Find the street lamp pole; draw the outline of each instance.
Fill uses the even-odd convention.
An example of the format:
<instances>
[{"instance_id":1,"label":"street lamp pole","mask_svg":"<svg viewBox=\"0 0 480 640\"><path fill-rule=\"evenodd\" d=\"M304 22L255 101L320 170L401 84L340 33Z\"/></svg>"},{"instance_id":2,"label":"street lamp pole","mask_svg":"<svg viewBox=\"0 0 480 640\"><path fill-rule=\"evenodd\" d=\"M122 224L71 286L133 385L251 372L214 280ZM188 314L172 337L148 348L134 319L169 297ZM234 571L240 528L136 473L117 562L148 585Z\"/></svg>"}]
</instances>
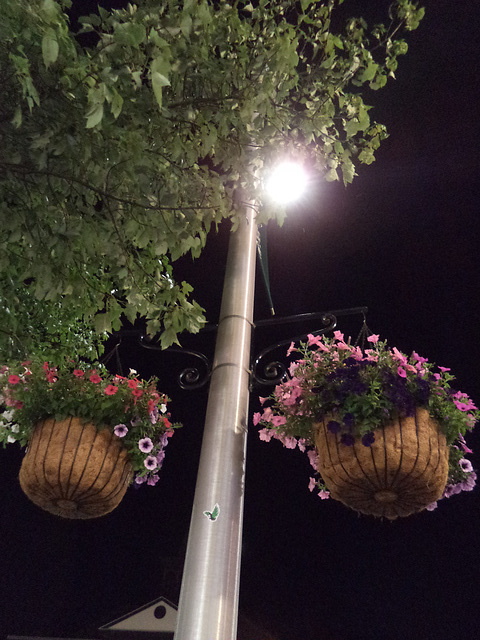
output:
<instances>
[{"instance_id":1,"label":"street lamp pole","mask_svg":"<svg viewBox=\"0 0 480 640\"><path fill-rule=\"evenodd\" d=\"M250 376L250 350L253 316L257 227L253 201L245 204L245 215L236 231L231 233L229 245L222 300L201 452L184 567L175 640L235 640L237 631L239 585L243 514L243 505Z\"/></svg>"}]
</instances>

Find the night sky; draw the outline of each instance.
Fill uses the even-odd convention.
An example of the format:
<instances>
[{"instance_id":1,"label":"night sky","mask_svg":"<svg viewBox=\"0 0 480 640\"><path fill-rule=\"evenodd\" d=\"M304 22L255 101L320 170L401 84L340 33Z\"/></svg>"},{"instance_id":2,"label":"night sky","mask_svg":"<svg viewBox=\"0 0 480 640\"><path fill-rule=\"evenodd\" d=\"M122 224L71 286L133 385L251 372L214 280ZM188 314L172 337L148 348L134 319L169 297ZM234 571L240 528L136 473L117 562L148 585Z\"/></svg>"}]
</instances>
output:
<instances>
[{"instance_id":1,"label":"night sky","mask_svg":"<svg viewBox=\"0 0 480 640\"><path fill-rule=\"evenodd\" d=\"M408 36L409 53L400 60L396 80L379 92L364 95L374 119L387 125L390 135L379 150L375 164L360 168L352 185L317 183L309 199L291 210L283 227L268 225L268 249L272 295L277 317L365 305L370 309L366 319L371 330L408 354L412 349L440 365L452 368L460 389L480 403L479 333L480 230L478 197L478 33L480 10L476 1L431 0L419 29ZM480 638L480 489L444 500L436 510L389 523L358 515L332 500L323 501L307 490L310 468L306 456L283 448L279 442L262 443L251 425L248 444L240 610L280 640L459 640ZM130 489L120 506L107 517L89 521L67 521L47 514L28 501L19 488L18 473L22 455L15 445L0 451L0 541L0 634L93 638L98 627L163 595L174 601L176 587L165 583L165 568L181 561L187 537L207 396L206 389L184 392L175 384L174 375L183 356L147 351L130 336L119 346L123 368L135 367L142 376L157 374L170 397L172 414L185 425L170 442L158 486ZM229 230L228 223L208 239L205 252L198 260L180 259L177 279L190 281L211 323L217 322ZM313 325L256 330L255 349L318 327ZM181 344L212 354L214 332L183 338ZM258 271L255 319L269 318L265 291ZM343 9L362 14L362 3L385 7L376 14L381 20L389 3L346 0ZM355 336L361 325L361 317L339 318L338 329ZM480 470L480 432L471 434L467 442L477 453L471 461ZM251 413L258 410L258 397L270 391L259 386L251 394Z\"/></svg>"}]
</instances>

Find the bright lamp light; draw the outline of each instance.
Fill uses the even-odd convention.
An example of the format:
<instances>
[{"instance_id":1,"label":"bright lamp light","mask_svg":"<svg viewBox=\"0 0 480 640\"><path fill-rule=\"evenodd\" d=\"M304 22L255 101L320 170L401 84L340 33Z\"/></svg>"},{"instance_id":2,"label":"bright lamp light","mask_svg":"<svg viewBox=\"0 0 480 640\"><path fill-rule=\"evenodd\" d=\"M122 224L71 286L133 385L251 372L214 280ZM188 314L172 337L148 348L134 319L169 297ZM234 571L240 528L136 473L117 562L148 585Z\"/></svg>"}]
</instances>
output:
<instances>
[{"instance_id":1,"label":"bright lamp light","mask_svg":"<svg viewBox=\"0 0 480 640\"><path fill-rule=\"evenodd\" d=\"M270 197L278 202L287 203L292 202L300 197L305 191L307 184L307 176L304 170L299 164L292 162L285 162L280 164L272 171L265 184L266 190Z\"/></svg>"}]
</instances>

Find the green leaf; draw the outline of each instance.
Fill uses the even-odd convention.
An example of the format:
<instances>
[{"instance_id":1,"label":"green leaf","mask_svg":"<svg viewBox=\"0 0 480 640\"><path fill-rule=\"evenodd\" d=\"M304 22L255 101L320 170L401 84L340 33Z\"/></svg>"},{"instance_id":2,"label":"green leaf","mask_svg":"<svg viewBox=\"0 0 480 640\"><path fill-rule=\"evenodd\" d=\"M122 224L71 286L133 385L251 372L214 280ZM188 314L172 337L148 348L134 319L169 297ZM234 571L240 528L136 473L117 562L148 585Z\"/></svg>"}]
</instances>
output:
<instances>
[{"instance_id":1,"label":"green leaf","mask_svg":"<svg viewBox=\"0 0 480 640\"><path fill-rule=\"evenodd\" d=\"M331 182L339 179L338 174L335 168L331 168L325 175L325 179L327 182Z\"/></svg>"},{"instance_id":2,"label":"green leaf","mask_svg":"<svg viewBox=\"0 0 480 640\"><path fill-rule=\"evenodd\" d=\"M371 61L363 72L363 73L359 74L359 80L362 82L368 82L372 80L375 76L378 70L379 66L378 64Z\"/></svg>"},{"instance_id":3,"label":"green leaf","mask_svg":"<svg viewBox=\"0 0 480 640\"><path fill-rule=\"evenodd\" d=\"M21 126L22 122L22 111L20 107L21 106L17 106L15 110L14 115L11 121L15 128L19 128Z\"/></svg>"},{"instance_id":4,"label":"green leaf","mask_svg":"<svg viewBox=\"0 0 480 640\"><path fill-rule=\"evenodd\" d=\"M87 119L86 128L92 128L99 124L103 117L103 113L104 109L103 104L97 104L92 106L92 107L87 114Z\"/></svg>"},{"instance_id":5,"label":"green leaf","mask_svg":"<svg viewBox=\"0 0 480 640\"><path fill-rule=\"evenodd\" d=\"M48 18L51 20L55 19L57 17L59 8L57 3L52 0L44 0L42 4L42 9Z\"/></svg>"},{"instance_id":6,"label":"green leaf","mask_svg":"<svg viewBox=\"0 0 480 640\"><path fill-rule=\"evenodd\" d=\"M116 120L120 114L122 110L123 103L123 99L121 95L116 91L114 91L114 94L110 106L112 114L113 115Z\"/></svg>"},{"instance_id":7,"label":"green leaf","mask_svg":"<svg viewBox=\"0 0 480 640\"><path fill-rule=\"evenodd\" d=\"M157 102L160 109L162 108L162 91L163 87L171 85L170 84L169 80L163 75L157 71L152 71L151 76L154 93Z\"/></svg>"},{"instance_id":8,"label":"green leaf","mask_svg":"<svg viewBox=\"0 0 480 640\"><path fill-rule=\"evenodd\" d=\"M42 51L43 61L46 68L47 68L56 61L58 57L59 49L56 32L52 28L48 28L42 39Z\"/></svg>"},{"instance_id":9,"label":"green leaf","mask_svg":"<svg viewBox=\"0 0 480 640\"><path fill-rule=\"evenodd\" d=\"M163 331L162 335L160 340L162 349L165 349L169 347L174 343L180 345L180 344L177 338L177 334L173 327L169 327Z\"/></svg>"}]
</instances>

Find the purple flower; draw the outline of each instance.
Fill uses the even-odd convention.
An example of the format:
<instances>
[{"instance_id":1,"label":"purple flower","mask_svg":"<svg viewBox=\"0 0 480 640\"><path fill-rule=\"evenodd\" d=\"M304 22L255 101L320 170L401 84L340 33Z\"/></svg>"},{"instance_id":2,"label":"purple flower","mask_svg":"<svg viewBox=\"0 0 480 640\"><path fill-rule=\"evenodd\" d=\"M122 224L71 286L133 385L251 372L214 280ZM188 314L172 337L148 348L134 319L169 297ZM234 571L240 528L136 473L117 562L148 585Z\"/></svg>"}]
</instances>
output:
<instances>
[{"instance_id":1,"label":"purple flower","mask_svg":"<svg viewBox=\"0 0 480 640\"><path fill-rule=\"evenodd\" d=\"M340 432L341 428L341 426L339 422L335 420L330 420L327 424L327 428L331 433L335 434Z\"/></svg>"},{"instance_id":2,"label":"purple flower","mask_svg":"<svg viewBox=\"0 0 480 640\"><path fill-rule=\"evenodd\" d=\"M438 505L437 506L437 502L434 502L424 508L429 511L432 511L436 509Z\"/></svg>"},{"instance_id":3,"label":"purple flower","mask_svg":"<svg viewBox=\"0 0 480 640\"><path fill-rule=\"evenodd\" d=\"M145 458L144 462L144 466L149 470L154 470L158 468L158 463L156 457L150 455Z\"/></svg>"},{"instance_id":4,"label":"purple flower","mask_svg":"<svg viewBox=\"0 0 480 640\"><path fill-rule=\"evenodd\" d=\"M147 483L148 485L153 486L158 482L159 478L159 477L156 473L148 478Z\"/></svg>"},{"instance_id":5,"label":"purple flower","mask_svg":"<svg viewBox=\"0 0 480 640\"><path fill-rule=\"evenodd\" d=\"M459 494L462 490L461 484L459 483L458 483L454 485L448 484L445 488L444 493L444 497L450 497L453 495Z\"/></svg>"},{"instance_id":6,"label":"purple flower","mask_svg":"<svg viewBox=\"0 0 480 640\"><path fill-rule=\"evenodd\" d=\"M460 484L461 490L466 491L470 491L474 489L476 482L477 476L475 472L471 472L466 479L461 483Z\"/></svg>"},{"instance_id":7,"label":"purple flower","mask_svg":"<svg viewBox=\"0 0 480 640\"><path fill-rule=\"evenodd\" d=\"M145 483L147 480L146 476L136 476L135 481L136 484L139 485Z\"/></svg>"},{"instance_id":8,"label":"purple flower","mask_svg":"<svg viewBox=\"0 0 480 640\"><path fill-rule=\"evenodd\" d=\"M355 442L355 438L352 434L344 433L341 437L341 443L347 446L353 446Z\"/></svg>"},{"instance_id":9,"label":"purple flower","mask_svg":"<svg viewBox=\"0 0 480 640\"><path fill-rule=\"evenodd\" d=\"M119 424L114 427L114 434L121 438L125 436L128 432L128 429L125 424Z\"/></svg>"},{"instance_id":10,"label":"purple flower","mask_svg":"<svg viewBox=\"0 0 480 640\"><path fill-rule=\"evenodd\" d=\"M371 446L374 443L375 439L373 432L369 432L365 434L364 434L362 438L362 444L367 447Z\"/></svg>"},{"instance_id":11,"label":"purple flower","mask_svg":"<svg viewBox=\"0 0 480 640\"><path fill-rule=\"evenodd\" d=\"M473 471L473 468L471 462L467 459L463 458L459 460L459 465L464 472L469 473Z\"/></svg>"},{"instance_id":12,"label":"purple flower","mask_svg":"<svg viewBox=\"0 0 480 640\"><path fill-rule=\"evenodd\" d=\"M151 439L147 437L142 439L141 439L138 444L140 450L144 453L149 453L153 448L153 443Z\"/></svg>"}]
</instances>

